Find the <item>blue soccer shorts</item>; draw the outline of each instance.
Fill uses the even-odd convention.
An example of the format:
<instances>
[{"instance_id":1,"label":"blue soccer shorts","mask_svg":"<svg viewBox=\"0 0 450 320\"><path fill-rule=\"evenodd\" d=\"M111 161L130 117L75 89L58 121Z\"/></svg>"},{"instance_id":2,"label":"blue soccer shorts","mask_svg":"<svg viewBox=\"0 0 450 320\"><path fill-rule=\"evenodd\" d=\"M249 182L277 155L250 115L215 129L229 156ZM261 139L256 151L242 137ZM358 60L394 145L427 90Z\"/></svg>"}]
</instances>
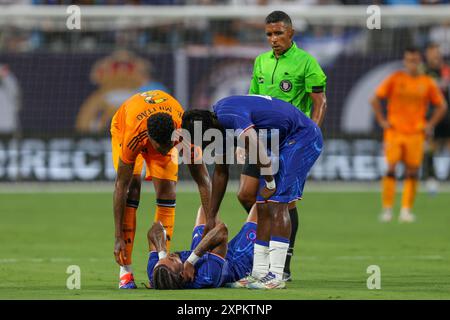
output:
<instances>
[{"instance_id":1,"label":"blue soccer shorts","mask_svg":"<svg viewBox=\"0 0 450 320\"><path fill-rule=\"evenodd\" d=\"M303 130L298 133L287 138L284 143L280 148L279 157L279 169L275 176L274 175L277 190L273 196L266 200L258 192L257 199L257 203L271 202L288 203L301 199L305 183L309 172L322 151L323 143L322 135L318 127L314 126ZM264 177L260 177L260 188L265 185Z\"/></svg>"}]
</instances>

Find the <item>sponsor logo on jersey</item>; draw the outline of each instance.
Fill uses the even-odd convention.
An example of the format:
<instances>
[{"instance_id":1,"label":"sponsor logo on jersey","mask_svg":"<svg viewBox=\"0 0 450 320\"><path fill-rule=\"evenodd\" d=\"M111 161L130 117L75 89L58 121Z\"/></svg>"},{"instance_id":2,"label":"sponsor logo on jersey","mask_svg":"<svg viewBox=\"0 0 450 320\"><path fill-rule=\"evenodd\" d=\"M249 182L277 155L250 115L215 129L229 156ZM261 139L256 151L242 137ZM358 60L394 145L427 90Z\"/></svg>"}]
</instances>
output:
<instances>
[{"instance_id":1,"label":"sponsor logo on jersey","mask_svg":"<svg viewBox=\"0 0 450 320\"><path fill-rule=\"evenodd\" d=\"M256 239L256 232L255 230L251 230L247 232L246 236L247 240L254 242Z\"/></svg>"},{"instance_id":2,"label":"sponsor logo on jersey","mask_svg":"<svg viewBox=\"0 0 450 320\"><path fill-rule=\"evenodd\" d=\"M280 89L284 92L289 92L292 88L292 83L288 80L282 80L280 83Z\"/></svg>"}]
</instances>

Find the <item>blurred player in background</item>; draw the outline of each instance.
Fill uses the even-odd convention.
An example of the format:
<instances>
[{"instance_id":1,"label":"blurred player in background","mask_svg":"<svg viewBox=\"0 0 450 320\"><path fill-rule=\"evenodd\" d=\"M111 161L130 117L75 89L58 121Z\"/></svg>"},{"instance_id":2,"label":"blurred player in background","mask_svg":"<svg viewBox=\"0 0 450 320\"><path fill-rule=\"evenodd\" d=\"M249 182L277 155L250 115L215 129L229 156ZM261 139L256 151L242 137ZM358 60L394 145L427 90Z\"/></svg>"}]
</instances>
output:
<instances>
[{"instance_id":1,"label":"blurred player in background","mask_svg":"<svg viewBox=\"0 0 450 320\"><path fill-rule=\"evenodd\" d=\"M442 151L450 152L450 113L448 110L444 117L436 126L433 137L431 135L428 142L427 151L425 155L425 163L424 167L425 171L425 175L427 179L426 184L428 190L431 194L435 194L438 190L438 184L433 164L433 157L437 152ZM440 88L446 100L447 104L450 102L450 66L445 63L441 52L440 47L437 43L430 43L427 47L425 53L425 71L429 76L433 77Z\"/></svg>"},{"instance_id":2,"label":"blurred player in background","mask_svg":"<svg viewBox=\"0 0 450 320\"><path fill-rule=\"evenodd\" d=\"M287 102L267 96L249 96L231 96L218 101L213 107L214 112L203 110L189 110L183 116L182 127L194 137L196 123L201 122L203 132L210 129L220 130L223 134L233 132L235 138L245 146L246 152L252 161L255 160L258 169L264 168L259 177L258 184L259 191L256 200L258 230L254 247L254 260L252 274L246 277L247 287L254 289L285 289L284 269L291 236L291 222L288 210L289 204L301 198L308 173L322 151L322 137L319 127L303 113ZM229 170L226 160L228 155L234 153L234 148L227 145L221 161L216 161L212 182L211 202L206 218L205 234L214 228L216 217L228 184ZM269 130L271 138L278 136L279 145L274 146L271 139L270 149L266 148L257 133L264 129ZM279 166L273 163L267 152L279 156ZM255 153L249 155L249 150Z\"/></svg>"},{"instance_id":3,"label":"blurred player in background","mask_svg":"<svg viewBox=\"0 0 450 320\"><path fill-rule=\"evenodd\" d=\"M413 222L415 218L411 211L416 193L419 169L422 162L426 136L432 134L435 127L444 115L447 107L445 100L438 86L432 78L421 73L420 67L422 62L420 51L415 48L405 49L403 58L404 70L395 72L382 82L376 90L375 95L371 101L378 124L384 129L384 147L388 167L386 175L382 181L382 201L383 211L381 217L382 221L387 222L392 220L392 208L394 203L396 182L395 175L396 164L403 162L405 166L405 175L404 186L399 222ZM427 122L426 115L430 103L436 108ZM387 100L387 117L383 112L381 100Z\"/></svg>"},{"instance_id":4,"label":"blurred player in background","mask_svg":"<svg viewBox=\"0 0 450 320\"><path fill-rule=\"evenodd\" d=\"M320 126L324 118L326 107L325 87L326 83L326 76L315 58L297 46L293 41L294 31L290 17L283 11L274 11L265 18L265 33L272 50L259 55L255 60L252 79L249 93L272 96L290 103L300 110ZM255 202L258 189L260 172L256 165L250 164L246 160L240 179L240 185L238 193L239 200L248 213ZM291 232L290 243L284 271L284 279L291 280L290 262L292 257L299 223L298 214L295 201L289 204L289 214L291 221ZM238 149L238 156L242 151Z\"/></svg>"},{"instance_id":5,"label":"blurred player in background","mask_svg":"<svg viewBox=\"0 0 450 320\"><path fill-rule=\"evenodd\" d=\"M21 108L21 90L17 78L12 73L7 65L0 64L0 115L1 113L0 122L0 135L3 134L14 135L18 136L20 132L20 123L19 112Z\"/></svg>"},{"instance_id":6,"label":"blurred player in background","mask_svg":"<svg viewBox=\"0 0 450 320\"><path fill-rule=\"evenodd\" d=\"M112 119L111 128L112 157L117 174L114 191L113 204L115 227L115 247L114 252L116 260L120 267L120 281L119 288L128 289L136 288L134 280L131 259L136 227L136 212L139 205L141 185L141 174L145 160L146 166L146 179L152 180L156 194L156 209L155 220L163 224L167 233L167 249L170 249L175 219L176 187L178 172L177 150L173 147L172 134L175 129L180 128L184 110L177 100L165 92L157 90L136 94L123 103ZM191 173L198 185L202 203L207 207L207 202L210 196L210 185L208 173L204 165L190 164Z\"/></svg>"},{"instance_id":7,"label":"blurred player in background","mask_svg":"<svg viewBox=\"0 0 450 320\"><path fill-rule=\"evenodd\" d=\"M192 235L192 241L190 250L167 254L164 227L160 224L155 222L148 233L148 241L151 248L147 269L150 287L157 289L189 289L212 288L224 286L236 287L239 279L243 278L252 270L253 260L253 249L256 236L256 210L252 210L239 233L228 243L228 231L226 226L217 220L214 228L203 237L206 218L203 210L199 210Z\"/></svg>"}]
</instances>

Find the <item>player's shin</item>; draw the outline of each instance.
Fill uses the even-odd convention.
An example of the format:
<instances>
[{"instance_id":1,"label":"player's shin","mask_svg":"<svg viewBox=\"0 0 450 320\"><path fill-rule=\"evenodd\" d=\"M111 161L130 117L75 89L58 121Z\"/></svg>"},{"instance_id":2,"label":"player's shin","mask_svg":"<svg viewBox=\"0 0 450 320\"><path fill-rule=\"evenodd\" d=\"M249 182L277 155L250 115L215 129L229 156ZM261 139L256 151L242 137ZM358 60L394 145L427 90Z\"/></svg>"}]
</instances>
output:
<instances>
[{"instance_id":1,"label":"player's shin","mask_svg":"<svg viewBox=\"0 0 450 320\"><path fill-rule=\"evenodd\" d=\"M395 196L396 183L395 176L394 174L390 174L388 173L384 178L383 176L382 185L382 198L383 208L385 209L389 209L393 207Z\"/></svg>"},{"instance_id":2,"label":"player's shin","mask_svg":"<svg viewBox=\"0 0 450 320\"><path fill-rule=\"evenodd\" d=\"M288 238L272 236L269 245L269 253L270 267L269 272L275 275L276 279L281 280L283 279L283 272L285 264L287 254L289 246L289 240Z\"/></svg>"},{"instance_id":3,"label":"player's shin","mask_svg":"<svg viewBox=\"0 0 450 320\"><path fill-rule=\"evenodd\" d=\"M288 204L273 204L273 212L271 234L269 245L269 257L270 265L269 272L274 275L277 280L283 280L283 272L289 247L291 231L291 226L290 217L288 211Z\"/></svg>"},{"instance_id":4,"label":"player's shin","mask_svg":"<svg viewBox=\"0 0 450 320\"><path fill-rule=\"evenodd\" d=\"M126 203L125 214L123 220L122 228L123 236L126 246L125 248L126 258L124 261L124 265L120 267L120 277L128 273L132 273L132 267L131 269L132 259L132 254L135 235L136 227L136 212L139 205L139 201L135 200L128 199Z\"/></svg>"},{"instance_id":5,"label":"player's shin","mask_svg":"<svg viewBox=\"0 0 450 320\"><path fill-rule=\"evenodd\" d=\"M271 228L271 214L269 204L265 203L257 203L256 207L257 213L257 221L258 225L256 235L256 239L254 247L254 256L252 273L251 275L255 278L259 279L267 275L269 271L269 244Z\"/></svg>"},{"instance_id":6,"label":"player's shin","mask_svg":"<svg viewBox=\"0 0 450 320\"><path fill-rule=\"evenodd\" d=\"M405 179L402 200L402 208L411 209L413 206L416 194L417 188L417 179L414 177L407 177L409 178Z\"/></svg>"},{"instance_id":7,"label":"player's shin","mask_svg":"<svg viewBox=\"0 0 450 320\"><path fill-rule=\"evenodd\" d=\"M294 250L296 236L297 234L299 222L298 217L298 212L296 207L293 208L289 210L289 214L291 222L291 233L289 247L287 254L284 270L285 273L290 276L290 265Z\"/></svg>"},{"instance_id":8,"label":"player's shin","mask_svg":"<svg viewBox=\"0 0 450 320\"><path fill-rule=\"evenodd\" d=\"M254 246L254 256L252 273L251 275L255 278L259 279L265 276L269 271L269 262L270 264L269 255L269 243L265 241L260 240L256 240Z\"/></svg>"},{"instance_id":9,"label":"player's shin","mask_svg":"<svg viewBox=\"0 0 450 320\"><path fill-rule=\"evenodd\" d=\"M165 229L167 238L166 245L167 251L170 252L170 246L173 235L174 224L175 220L175 214L176 200L157 199L157 205L155 217L155 221L160 221Z\"/></svg>"}]
</instances>

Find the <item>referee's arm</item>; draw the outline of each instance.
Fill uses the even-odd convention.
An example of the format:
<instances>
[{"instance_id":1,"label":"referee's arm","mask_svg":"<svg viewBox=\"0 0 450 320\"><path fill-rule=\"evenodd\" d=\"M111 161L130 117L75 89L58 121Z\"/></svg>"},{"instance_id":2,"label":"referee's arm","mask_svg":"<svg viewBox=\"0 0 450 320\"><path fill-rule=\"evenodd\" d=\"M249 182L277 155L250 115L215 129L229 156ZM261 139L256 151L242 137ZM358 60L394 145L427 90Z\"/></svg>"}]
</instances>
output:
<instances>
[{"instance_id":1,"label":"referee's arm","mask_svg":"<svg viewBox=\"0 0 450 320\"><path fill-rule=\"evenodd\" d=\"M315 93L317 92L311 92L310 95L312 99L313 103L313 108L311 118L319 127L321 126L326 112L327 107L326 98L325 92L322 91L322 92Z\"/></svg>"},{"instance_id":2,"label":"referee's arm","mask_svg":"<svg viewBox=\"0 0 450 320\"><path fill-rule=\"evenodd\" d=\"M324 119L325 113L327 108L327 104L325 92L326 82L327 77L326 76L316 59L312 58L310 62L307 66L305 72L305 79L306 89L309 93L312 100L312 108L311 119L320 127Z\"/></svg>"}]
</instances>

